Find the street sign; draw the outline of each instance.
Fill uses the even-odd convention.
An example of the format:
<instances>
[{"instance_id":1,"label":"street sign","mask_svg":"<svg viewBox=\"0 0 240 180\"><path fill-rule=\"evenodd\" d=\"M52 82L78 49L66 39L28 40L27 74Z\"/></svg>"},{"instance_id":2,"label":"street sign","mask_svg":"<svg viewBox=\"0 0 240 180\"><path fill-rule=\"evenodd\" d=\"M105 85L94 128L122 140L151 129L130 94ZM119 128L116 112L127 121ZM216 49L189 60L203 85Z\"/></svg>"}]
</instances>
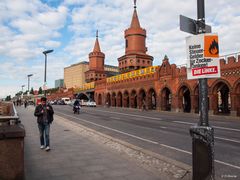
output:
<instances>
[{"instance_id":1,"label":"street sign","mask_svg":"<svg viewBox=\"0 0 240 180\"><path fill-rule=\"evenodd\" d=\"M186 46L187 54L187 78L190 79L211 78L215 78L220 77L220 64L218 59L219 55L218 38L217 34L198 34L200 35L191 36L186 38L186 42L187 48Z\"/></svg>"},{"instance_id":2,"label":"street sign","mask_svg":"<svg viewBox=\"0 0 240 180\"><path fill-rule=\"evenodd\" d=\"M196 35L198 33L197 30L197 21L195 20L182 15L180 15L180 30L182 31Z\"/></svg>"},{"instance_id":3,"label":"street sign","mask_svg":"<svg viewBox=\"0 0 240 180\"><path fill-rule=\"evenodd\" d=\"M201 25L199 21L192 19L182 15L180 15L180 30L182 31L196 35L198 34L200 25ZM207 33L211 33L211 26L210 26L206 24L205 25L205 32Z\"/></svg>"}]
</instances>

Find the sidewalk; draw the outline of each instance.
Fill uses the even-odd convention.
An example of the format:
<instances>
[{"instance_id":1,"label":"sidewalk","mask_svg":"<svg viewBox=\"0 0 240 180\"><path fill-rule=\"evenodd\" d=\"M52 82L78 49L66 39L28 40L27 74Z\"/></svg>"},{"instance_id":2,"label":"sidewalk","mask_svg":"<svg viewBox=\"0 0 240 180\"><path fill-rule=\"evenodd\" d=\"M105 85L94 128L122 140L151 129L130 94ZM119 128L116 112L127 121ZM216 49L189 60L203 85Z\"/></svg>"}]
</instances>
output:
<instances>
[{"instance_id":1,"label":"sidewalk","mask_svg":"<svg viewBox=\"0 0 240 180\"><path fill-rule=\"evenodd\" d=\"M58 117L56 117L51 127L50 134L50 143L51 151L47 152L40 149L39 141L39 137L36 119L33 115L32 107L25 108L23 107L18 107L17 109L20 119L26 130L25 145L25 174L26 180L104 180L158 180L165 179L139 166L135 163L104 147L78 134L70 129L65 124L60 124L61 121L58 122Z\"/></svg>"}]
</instances>

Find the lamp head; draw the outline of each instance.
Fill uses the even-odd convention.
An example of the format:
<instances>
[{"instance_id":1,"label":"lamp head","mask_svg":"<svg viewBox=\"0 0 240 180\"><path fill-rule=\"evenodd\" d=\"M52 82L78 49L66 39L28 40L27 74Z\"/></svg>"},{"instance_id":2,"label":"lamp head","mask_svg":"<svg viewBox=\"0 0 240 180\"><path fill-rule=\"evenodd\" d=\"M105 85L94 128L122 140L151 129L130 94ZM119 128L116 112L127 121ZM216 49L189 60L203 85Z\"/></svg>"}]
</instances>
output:
<instances>
[{"instance_id":1,"label":"lamp head","mask_svg":"<svg viewBox=\"0 0 240 180\"><path fill-rule=\"evenodd\" d=\"M42 54L46 54L45 55L49 53L53 52L53 50L47 50L42 52L44 53Z\"/></svg>"}]
</instances>

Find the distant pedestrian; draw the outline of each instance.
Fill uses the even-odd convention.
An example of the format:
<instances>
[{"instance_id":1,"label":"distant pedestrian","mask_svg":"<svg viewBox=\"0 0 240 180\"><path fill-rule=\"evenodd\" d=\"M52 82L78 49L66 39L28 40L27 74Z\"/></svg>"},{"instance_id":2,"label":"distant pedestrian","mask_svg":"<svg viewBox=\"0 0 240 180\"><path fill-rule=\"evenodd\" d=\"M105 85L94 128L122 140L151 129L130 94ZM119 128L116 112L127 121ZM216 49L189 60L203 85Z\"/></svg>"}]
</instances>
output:
<instances>
[{"instance_id":1,"label":"distant pedestrian","mask_svg":"<svg viewBox=\"0 0 240 180\"><path fill-rule=\"evenodd\" d=\"M25 100L24 103L24 107L26 108L28 104L27 100Z\"/></svg>"},{"instance_id":2,"label":"distant pedestrian","mask_svg":"<svg viewBox=\"0 0 240 180\"><path fill-rule=\"evenodd\" d=\"M46 151L49 151L50 149L50 125L53 121L53 116L54 112L52 106L49 104L47 104L47 99L46 97L42 97L41 100L41 104L37 105L35 109L34 115L37 116L37 120L40 136L40 148L43 149L45 148Z\"/></svg>"}]
</instances>

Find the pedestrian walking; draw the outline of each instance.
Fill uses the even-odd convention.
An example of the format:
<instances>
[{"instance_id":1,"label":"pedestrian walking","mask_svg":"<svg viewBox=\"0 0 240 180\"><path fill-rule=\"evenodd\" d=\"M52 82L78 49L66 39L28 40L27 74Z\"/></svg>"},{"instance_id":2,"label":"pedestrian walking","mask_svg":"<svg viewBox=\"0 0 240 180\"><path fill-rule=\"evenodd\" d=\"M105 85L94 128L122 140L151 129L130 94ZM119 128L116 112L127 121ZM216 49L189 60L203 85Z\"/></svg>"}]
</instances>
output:
<instances>
[{"instance_id":1,"label":"pedestrian walking","mask_svg":"<svg viewBox=\"0 0 240 180\"><path fill-rule=\"evenodd\" d=\"M40 148L43 149L45 148L46 151L49 151L50 149L50 125L53 121L53 116L54 112L52 106L49 104L47 104L47 99L46 97L42 97L41 99L41 103L40 104L36 106L34 114L37 118L37 121L39 130L40 138Z\"/></svg>"},{"instance_id":2,"label":"pedestrian walking","mask_svg":"<svg viewBox=\"0 0 240 180\"><path fill-rule=\"evenodd\" d=\"M26 108L28 104L27 100L25 100L24 103L24 107Z\"/></svg>"}]
</instances>

